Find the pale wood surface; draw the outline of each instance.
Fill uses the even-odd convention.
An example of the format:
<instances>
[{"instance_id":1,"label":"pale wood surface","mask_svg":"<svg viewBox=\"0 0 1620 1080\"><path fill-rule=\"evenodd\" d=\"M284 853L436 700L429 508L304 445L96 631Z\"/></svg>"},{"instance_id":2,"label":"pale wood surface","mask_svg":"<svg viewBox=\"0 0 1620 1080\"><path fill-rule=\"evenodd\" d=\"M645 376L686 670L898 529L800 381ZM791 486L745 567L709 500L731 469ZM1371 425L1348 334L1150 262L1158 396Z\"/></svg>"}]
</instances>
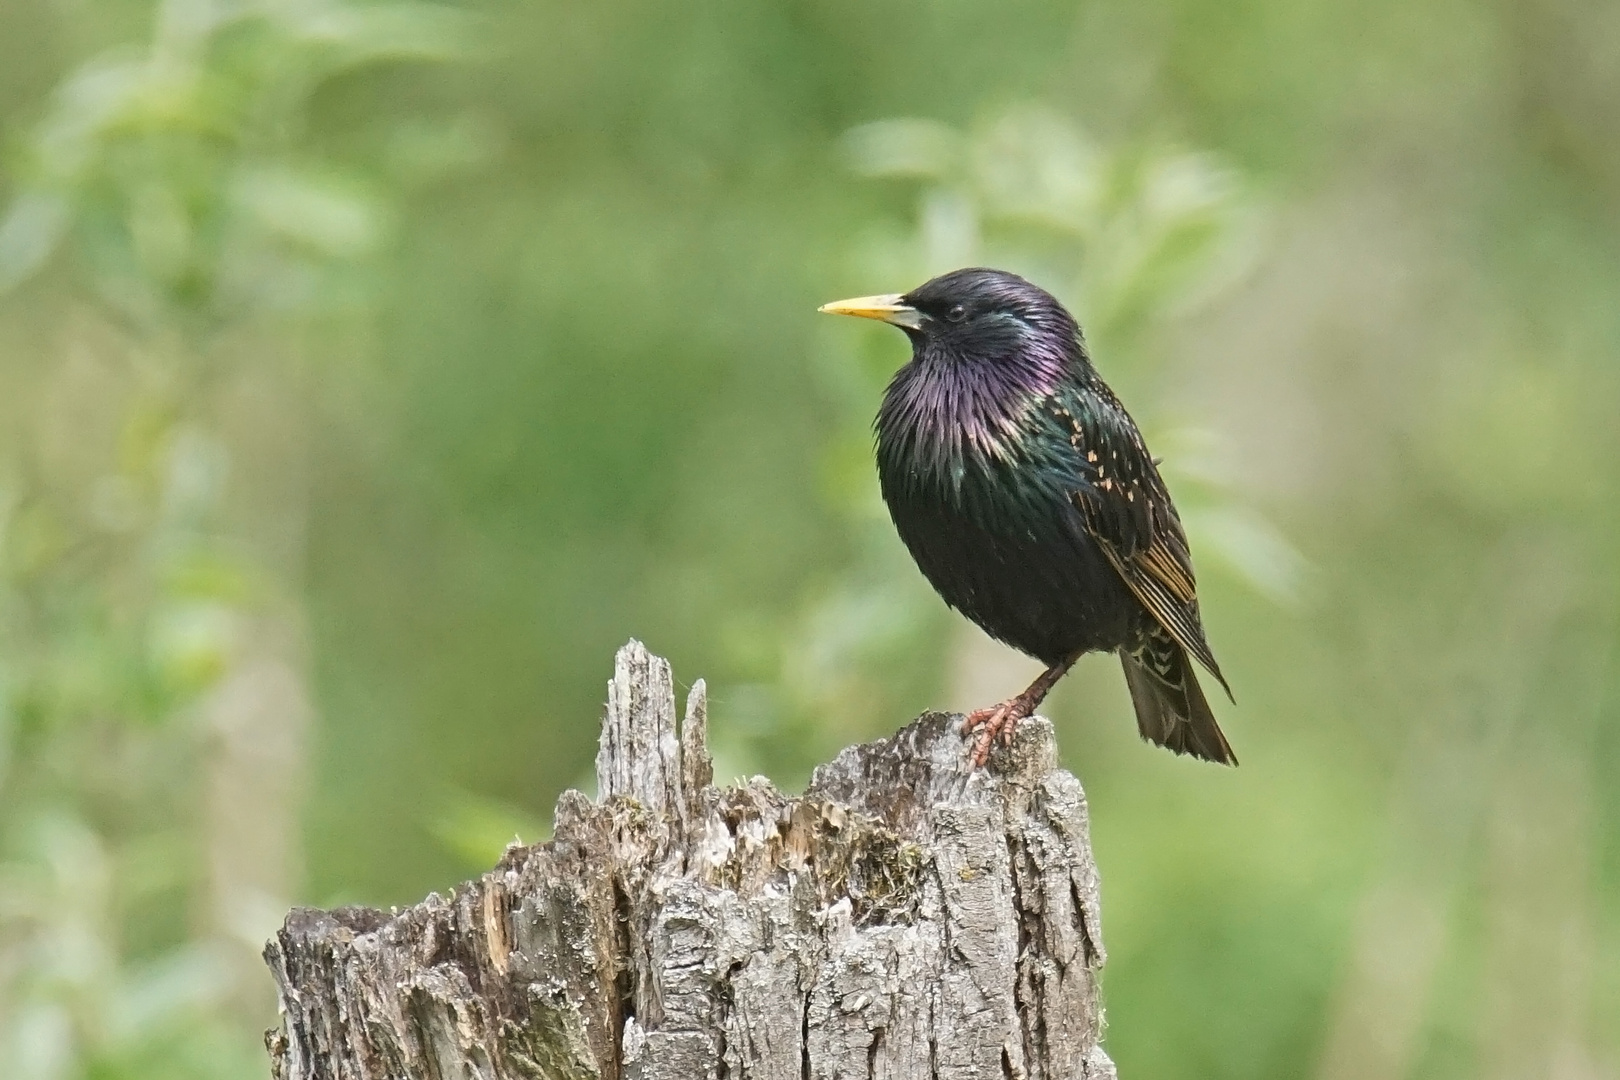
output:
<instances>
[{"instance_id":1,"label":"pale wood surface","mask_svg":"<svg viewBox=\"0 0 1620 1080\"><path fill-rule=\"evenodd\" d=\"M484 1080L578 1078L609 1080L830 1080L834 1078L1112 1080L1116 1072L1098 1042L1101 1023L1098 889L1084 794L1074 777L1056 767L1053 729L1036 717L979 773L968 775L956 717L927 713L889 739L850 748L816 771L803 797L786 797L763 778L717 790L706 748L704 684L695 684L679 724L670 666L633 641L618 653L597 759L598 800L570 791L559 800L552 842L509 849L494 871L404 911L295 909L265 952L280 993L283 1024L266 1036L277 1080Z\"/></svg>"}]
</instances>

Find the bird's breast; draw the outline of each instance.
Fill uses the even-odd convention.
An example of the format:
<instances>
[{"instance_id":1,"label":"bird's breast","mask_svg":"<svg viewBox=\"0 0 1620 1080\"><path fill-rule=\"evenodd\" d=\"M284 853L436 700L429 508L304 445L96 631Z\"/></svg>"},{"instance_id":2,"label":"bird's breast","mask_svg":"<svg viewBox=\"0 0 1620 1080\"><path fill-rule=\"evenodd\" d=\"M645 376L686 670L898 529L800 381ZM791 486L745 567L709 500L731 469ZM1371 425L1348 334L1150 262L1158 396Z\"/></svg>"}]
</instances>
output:
<instances>
[{"instance_id":1,"label":"bird's breast","mask_svg":"<svg viewBox=\"0 0 1620 1080\"><path fill-rule=\"evenodd\" d=\"M1017 470L968 456L949 474L933 467L908 468L880 458L880 484L897 532L924 575L943 599L994 637L1050 664L1079 651L1115 649L1131 638L1134 606L1121 580L1085 530L1073 500L1056 485L1048 485L1019 474Z\"/></svg>"}]
</instances>

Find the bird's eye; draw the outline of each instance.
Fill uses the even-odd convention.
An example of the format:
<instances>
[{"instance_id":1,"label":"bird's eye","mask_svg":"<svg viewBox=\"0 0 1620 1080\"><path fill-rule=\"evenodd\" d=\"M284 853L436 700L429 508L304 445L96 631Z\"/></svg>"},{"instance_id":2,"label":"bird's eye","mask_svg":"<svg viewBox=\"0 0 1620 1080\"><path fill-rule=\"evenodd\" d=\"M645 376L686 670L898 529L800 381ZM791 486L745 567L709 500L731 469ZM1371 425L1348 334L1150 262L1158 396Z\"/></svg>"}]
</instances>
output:
<instances>
[{"instance_id":1,"label":"bird's eye","mask_svg":"<svg viewBox=\"0 0 1620 1080\"><path fill-rule=\"evenodd\" d=\"M955 323L963 321L967 315L967 311L964 305L960 304L956 304L949 309L946 316L949 321Z\"/></svg>"}]
</instances>

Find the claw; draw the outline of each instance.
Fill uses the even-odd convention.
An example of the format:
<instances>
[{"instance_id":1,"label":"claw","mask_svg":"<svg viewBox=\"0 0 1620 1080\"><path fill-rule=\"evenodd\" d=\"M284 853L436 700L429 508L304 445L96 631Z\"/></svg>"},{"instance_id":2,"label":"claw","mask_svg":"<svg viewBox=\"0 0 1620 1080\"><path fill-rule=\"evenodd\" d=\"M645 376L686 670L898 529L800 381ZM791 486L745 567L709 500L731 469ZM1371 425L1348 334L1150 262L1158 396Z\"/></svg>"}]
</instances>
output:
<instances>
[{"instance_id":1,"label":"claw","mask_svg":"<svg viewBox=\"0 0 1620 1080\"><path fill-rule=\"evenodd\" d=\"M963 735L968 735L979 729L970 749L970 761L973 769L982 768L986 763L999 735L1004 745L1010 746L1018 723L1032 712L1032 706L1020 696L1008 700L990 708L978 710L965 716L960 730Z\"/></svg>"},{"instance_id":2,"label":"claw","mask_svg":"<svg viewBox=\"0 0 1620 1080\"><path fill-rule=\"evenodd\" d=\"M960 730L966 736L982 726L983 730L974 740L970 754L972 770L984 767L999 733L1004 745L1011 746L1017 724L1032 715L1056 683L1069 669L1082 653L1077 651L1049 667L1023 692L993 707L972 712L965 717Z\"/></svg>"}]
</instances>

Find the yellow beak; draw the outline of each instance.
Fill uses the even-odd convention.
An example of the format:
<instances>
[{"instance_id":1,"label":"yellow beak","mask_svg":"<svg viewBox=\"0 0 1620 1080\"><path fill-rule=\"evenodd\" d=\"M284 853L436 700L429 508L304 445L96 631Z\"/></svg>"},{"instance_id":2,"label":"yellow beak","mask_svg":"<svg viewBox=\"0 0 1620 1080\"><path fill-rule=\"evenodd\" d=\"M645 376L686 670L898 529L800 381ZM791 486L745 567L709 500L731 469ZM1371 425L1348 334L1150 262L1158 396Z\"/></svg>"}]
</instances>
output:
<instances>
[{"instance_id":1,"label":"yellow beak","mask_svg":"<svg viewBox=\"0 0 1620 1080\"><path fill-rule=\"evenodd\" d=\"M884 294L837 301L823 305L818 310L824 313L853 316L879 320L905 328L916 329L921 325L921 313L916 309L904 303L901 294Z\"/></svg>"}]
</instances>

